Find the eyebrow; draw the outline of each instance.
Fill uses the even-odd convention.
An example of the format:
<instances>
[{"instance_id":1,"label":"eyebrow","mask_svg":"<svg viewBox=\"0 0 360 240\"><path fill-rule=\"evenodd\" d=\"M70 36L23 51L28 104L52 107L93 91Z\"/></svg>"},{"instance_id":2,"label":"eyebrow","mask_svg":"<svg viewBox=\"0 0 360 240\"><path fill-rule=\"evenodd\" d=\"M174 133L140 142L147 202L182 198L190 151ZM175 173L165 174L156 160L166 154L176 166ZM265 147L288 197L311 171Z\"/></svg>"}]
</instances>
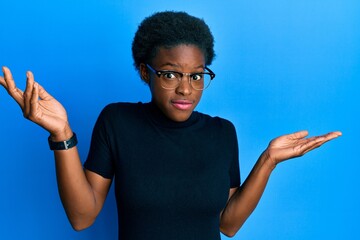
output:
<instances>
[{"instance_id":1,"label":"eyebrow","mask_svg":"<svg viewBox=\"0 0 360 240\"><path fill-rule=\"evenodd\" d=\"M178 68L180 68L180 66L176 64L168 62L166 63L165 63L159 66L161 68L168 66ZM205 66L203 65L199 65L193 68L196 69L200 69L198 68L205 69Z\"/></svg>"}]
</instances>

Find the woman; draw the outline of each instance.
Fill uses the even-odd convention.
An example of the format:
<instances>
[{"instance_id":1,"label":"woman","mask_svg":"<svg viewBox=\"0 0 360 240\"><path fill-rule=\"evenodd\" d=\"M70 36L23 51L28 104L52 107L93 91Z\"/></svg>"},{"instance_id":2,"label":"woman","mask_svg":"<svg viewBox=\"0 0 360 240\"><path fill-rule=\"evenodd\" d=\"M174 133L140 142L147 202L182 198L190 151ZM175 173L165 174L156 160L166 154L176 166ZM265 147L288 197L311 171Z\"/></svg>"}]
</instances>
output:
<instances>
[{"instance_id":1,"label":"woman","mask_svg":"<svg viewBox=\"0 0 360 240\"><path fill-rule=\"evenodd\" d=\"M90 150L83 169L76 146L77 139L69 124L65 109L35 81L32 73L27 71L27 84L24 92L17 88L8 68L3 67L4 77L0 77L0 83L20 106L25 117L44 128L50 133L49 144L55 155L58 186L62 202L70 222L75 230L81 230L88 227L94 222L102 207L114 177L119 221L119 239L207 239L220 239L220 231L228 236L234 236L255 208L264 190L271 173L278 163L288 159L300 156L341 135L341 132L332 132L321 136L306 138L307 132L303 131L275 138L261 155L244 183L240 186L237 139L234 127L229 121L218 117L213 117L194 111L201 98L203 90L208 86L215 75L208 67L212 62L214 55L212 34L204 21L182 12L159 12L145 19L140 25L134 39L132 48L135 68L139 71L140 77L150 88L152 98L150 103L115 103L107 105L99 116L94 128Z\"/></svg>"}]
</instances>

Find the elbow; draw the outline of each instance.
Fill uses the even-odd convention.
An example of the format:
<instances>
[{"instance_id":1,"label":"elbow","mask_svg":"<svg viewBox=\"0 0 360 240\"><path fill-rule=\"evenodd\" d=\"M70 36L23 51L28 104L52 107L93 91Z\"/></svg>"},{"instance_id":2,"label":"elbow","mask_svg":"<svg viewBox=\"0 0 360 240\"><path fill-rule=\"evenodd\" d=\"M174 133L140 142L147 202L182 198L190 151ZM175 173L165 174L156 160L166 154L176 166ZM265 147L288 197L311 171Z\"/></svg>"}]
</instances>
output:
<instances>
[{"instance_id":1,"label":"elbow","mask_svg":"<svg viewBox=\"0 0 360 240\"><path fill-rule=\"evenodd\" d=\"M74 209L64 208L65 210L66 215L70 224L73 229L74 230L78 232L86 229L93 225L96 219L98 212L93 210L79 211L78 209Z\"/></svg>"},{"instance_id":2,"label":"elbow","mask_svg":"<svg viewBox=\"0 0 360 240\"><path fill-rule=\"evenodd\" d=\"M71 225L74 231L75 230L77 232L79 232L87 228L88 227L84 227L79 225L75 225L71 224Z\"/></svg>"},{"instance_id":3,"label":"elbow","mask_svg":"<svg viewBox=\"0 0 360 240\"><path fill-rule=\"evenodd\" d=\"M77 217L73 216L68 216L68 219L73 229L78 232L84 230L88 228L95 222L95 218L90 217L78 216Z\"/></svg>"},{"instance_id":4,"label":"elbow","mask_svg":"<svg viewBox=\"0 0 360 240\"><path fill-rule=\"evenodd\" d=\"M74 224L71 224L71 225L74 231L75 230L77 232L79 232L86 229L87 228L91 226L89 225Z\"/></svg>"},{"instance_id":5,"label":"elbow","mask_svg":"<svg viewBox=\"0 0 360 240\"><path fill-rule=\"evenodd\" d=\"M93 222L76 221L71 221L70 219L70 223L73 229L78 232L86 229L90 227L93 223Z\"/></svg>"},{"instance_id":6,"label":"elbow","mask_svg":"<svg viewBox=\"0 0 360 240\"><path fill-rule=\"evenodd\" d=\"M230 238L234 237L236 233L237 232L227 232L221 231L223 235L224 234L226 237Z\"/></svg>"},{"instance_id":7,"label":"elbow","mask_svg":"<svg viewBox=\"0 0 360 240\"><path fill-rule=\"evenodd\" d=\"M239 229L225 228L227 229L220 227L220 230L222 234L223 234L227 237L231 238L235 236L238 230Z\"/></svg>"}]
</instances>

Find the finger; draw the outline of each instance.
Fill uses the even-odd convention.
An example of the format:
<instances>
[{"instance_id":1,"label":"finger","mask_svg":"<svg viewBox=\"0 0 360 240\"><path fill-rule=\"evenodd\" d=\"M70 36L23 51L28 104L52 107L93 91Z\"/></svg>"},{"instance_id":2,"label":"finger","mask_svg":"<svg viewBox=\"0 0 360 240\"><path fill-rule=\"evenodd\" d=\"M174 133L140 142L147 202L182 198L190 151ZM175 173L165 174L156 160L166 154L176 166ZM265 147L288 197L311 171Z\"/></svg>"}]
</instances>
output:
<instances>
[{"instance_id":1,"label":"finger","mask_svg":"<svg viewBox=\"0 0 360 240\"><path fill-rule=\"evenodd\" d=\"M7 85L4 77L0 76L0 85L1 85L6 89L7 89ZM5 68L7 68L3 66L2 69L3 74L5 77Z\"/></svg>"},{"instance_id":2,"label":"finger","mask_svg":"<svg viewBox=\"0 0 360 240\"><path fill-rule=\"evenodd\" d=\"M340 131L333 131L335 132L331 132L324 135L327 137L333 138L337 137L342 136L342 132Z\"/></svg>"},{"instance_id":3,"label":"finger","mask_svg":"<svg viewBox=\"0 0 360 240\"><path fill-rule=\"evenodd\" d=\"M2 86L3 85L7 90L8 86L7 88L6 78L7 79L10 77L12 80L12 76L10 70L6 67L4 66L2 67L3 77L0 78L0 82Z\"/></svg>"},{"instance_id":4,"label":"finger","mask_svg":"<svg viewBox=\"0 0 360 240\"><path fill-rule=\"evenodd\" d=\"M4 65L2 69L4 76L4 83L5 83L4 87L6 87L8 91L12 92L12 91L16 89L16 88L11 71L6 67Z\"/></svg>"},{"instance_id":5,"label":"finger","mask_svg":"<svg viewBox=\"0 0 360 240\"><path fill-rule=\"evenodd\" d=\"M291 134L288 135L289 138L293 140L297 139L301 139L307 136L308 136L308 132L307 130L303 130L301 131L295 132Z\"/></svg>"},{"instance_id":6,"label":"finger","mask_svg":"<svg viewBox=\"0 0 360 240\"><path fill-rule=\"evenodd\" d=\"M33 75L29 70L27 73L27 77L26 88L24 94L24 105L23 112L25 117L28 118L30 112L31 100L33 93L34 80Z\"/></svg>"},{"instance_id":7,"label":"finger","mask_svg":"<svg viewBox=\"0 0 360 240\"><path fill-rule=\"evenodd\" d=\"M11 72L8 68L4 66L2 69L4 76L3 78L0 78L0 84L5 87L5 88L9 94L20 106L23 110L24 103L22 102L24 101L23 96L23 91L17 88L13 79Z\"/></svg>"},{"instance_id":8,"label":"finger","mask_svg":"<svg viewBox=\"0 0 360 240\"><path fill-rule=\"evenodd\" d=\"M30 101L29 112L29 119L34 122L37 122L38 118L38 110L37 112L38 106L39 92L38 83L34 82L33 87L33 89Z\"/></svg>"},{"instance_id":9,"label":"finger","mask_svg":"<svg viewBox=\"0 0 360 240\"><path fill-rule=\"evenodd\" d=\"M320 142L324 143L329 141L342 135L343 134L339 131L334 131L336 132L331 132L318 137L318 142Z\"/></svg>"},{"instance_id":10,"label":"finger","mask_svg":"<svg viewBox=\"0 0 360 240\"><path fill-rule=\"evenodd\" d=\"M300 147L301 151L304 154L312 150L321 146L325 143L333 139L342 135L342 133L338 131L334 132L332 132L319 136L313 137L306 139L306 142L301 146Z\"/></svg>"},{"instance_id":11,"label":"finger","mask_svg":"<svg viewBox=\"0 0 360 240\"><path fill-rule=\"evenodd\" d=\"M48 93L39 83L38 86L38 90L40 99L47 100L49 100L53 98L53 96Z\"/></svg>"},{"instance_id":12,"label":"finger","mask_svg":"<svg viewBox=\"0 0 360 240\"><path fill-rule=\"evenodd\" d=\"M282 135L272 140L271 143L273 143L277 141L281 141L290 139L291 140L296 140L301 139L307 136L308 135L308 131L304 130L303 130L301 131L300 131L289 134Z\"/></svg>"}]
</instances>

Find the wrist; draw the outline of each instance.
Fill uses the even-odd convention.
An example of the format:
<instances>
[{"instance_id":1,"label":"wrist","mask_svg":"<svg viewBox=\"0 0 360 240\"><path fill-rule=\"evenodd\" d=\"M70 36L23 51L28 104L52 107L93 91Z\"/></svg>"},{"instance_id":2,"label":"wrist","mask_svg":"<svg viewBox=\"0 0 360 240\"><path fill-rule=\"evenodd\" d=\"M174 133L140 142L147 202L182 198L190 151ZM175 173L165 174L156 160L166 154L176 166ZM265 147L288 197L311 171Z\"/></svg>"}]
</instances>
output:
<instances>
[{"instance_id":1,"label":"wrist","mask_svg":"<svg viewBox=\"0 0 360 240\"><path fill-rule=\"evenodd\" d=\"M49 139L52 141L57 142L65 141L69 139L73 136L73 132L68 123L63 129L57 131L51 132L50 131L50 135Z\"/></svg>"},{"instance_id":2,"label":"wrist","mask_svg":"<svg viewBox=\"0 0 360 240\"><path fill-rule=\"evenodd\" d=\"M261 155L261 157L260 157L262 161L264 166L265 166L271 171L275 169L277 165L275 159L271 157L270 153L269 152L267 148Z\"/></svg>"},{"instance_id":3,"label":"wrist","mask_svg":"<svg viewBox=\"0 0 360 240\"><path fill-rule=\"evenodd\" d=\"M66 140L62 141L58 141L56 142L51 139L51 136L49 136L48 141L50 149L51 150L67 150L76 146L78 142L77 139L77 137L75 133L73 133L72 137Z\"/></svg>"}]
</instances>

